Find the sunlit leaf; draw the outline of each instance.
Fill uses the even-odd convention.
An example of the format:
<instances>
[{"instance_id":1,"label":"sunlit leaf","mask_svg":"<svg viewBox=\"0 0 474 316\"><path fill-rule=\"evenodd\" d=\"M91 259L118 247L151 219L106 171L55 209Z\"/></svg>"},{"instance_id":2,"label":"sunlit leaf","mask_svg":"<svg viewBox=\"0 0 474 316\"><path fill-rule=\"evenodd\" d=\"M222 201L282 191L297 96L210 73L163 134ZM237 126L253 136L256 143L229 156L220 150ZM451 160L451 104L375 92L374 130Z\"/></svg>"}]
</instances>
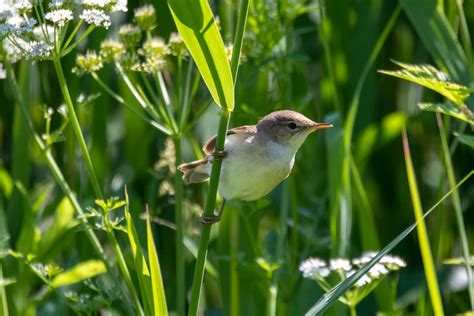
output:
<instances>
[{"instance_id":1,"label":"sunlit leaf","mask_svg":"<svg viewBox=\"0 0 474 316\"><path fill-rule=\"evenodd\" d=\"M193 1L181 0L168 0L168 4L175 22L178 30L195 62L213 98L218 105L230 111L234 109L234 89L232 76L223 41L215 21L207 0L197 0Z\"/></svg>"},{"instance_id":2,"label":"sunlit leaf","mask_svg":"<svg viewBox=\"0 0 474 316\"><path fill-rule=\"evenodd\" d=\"M151 276L152 289L155 315L168 315L167 306L164 288L160 268L158 257L155 246L149 218L149 216L147 213L147 245L149 261Z\"/></svg>"},{"instance_id":3,"label":"sunlit leaf","mask_svg":"<svg viewBox=\"0 0 474 316\"><path fill-rule=\"evenodd\" d=\"M393 71L388 71L384 70L378 71L384 74L400 78L416 83L432 90L444 96L448 99L456 104L461 105L468 96L470 92L468 88L462 85L452 82L447 74L430 65L418 65L395 62L395 63L404 69Z\"/></svg>"},{"instance_id":4,"label":"sunlit leaf","mask_svg":"<svg viewBox=\"0 0 474 316\"><path fill-rule=\"evenodd\" d=\"M151 278L149 270L144 256L141 248L137 232L131 215L129 211L129 207L128 192L125 193L126 199L126 205L124 210L127 226L127 232L131 248L140 288L144 303L144 305L150 315L154 314L153 303L153 299L151 283Z\"/></svg>"},{"instance_id":5,"label":"sunlit leaf","mask_svg":"<svg viewBox=\"0 0 474 316\"><path fill-rule=\"evenodd\" d=\"M439 10L438 1L432 0L420 0L416 1L408 0L401 0L400 3L403 9L423 44L437 64L447 70L455 82L467 85L471 80L471 75L468 60L457 37L457 33L453 29L445 14L445 10Z\"/></svg>"},{"instance_id":6,"label":"sunlit leaf","mask_svg":"<svg viewBox=\"0 0 474 316\"><path fill-rule=\"evenodd\" d=\"M454 134L459 140L461 142L471 147L472 148L474 148L474 136L472 135L461 134L456 132Z\"/></svg>"},{"instance_id":7,"label":"sunlit leaf","mask_svg":"<svg viewBox=\"0 0 474 316\"><path fill-rule=\"evenodd\" d=\"M440 292L439 284L436 272L436 267L432 255L431 248L425 221L424 222L423 211L414 169L412 161L406 132L404 130L403 137L403 146L406 166L406 170L412 203L413 207L414 215L418 224L417 229L417 233L420 250L424 268L426 281L431 300L431 304L435 315L443 315L443 307Z\"/></svg>"},{"instance_id":8,"label":"sunlit leaf","mask_svg":"<svg viewBox=\"0 0 474 316\"><path fill-rule=\"evenodd\" d=\"M95 276L102 274L106 272L106 266L102 261L98 260L87 260L89 261L82 262L76 265L72 268L68 270L57 275L53 280L51 284L55 288L76 283Z\"/></svg>"},{"instance_id":9,"label":"sunlit leaf","mask_svg":"<svg viewBox=\"0 0 474 316\"><path fill-rule=\"evenodd\" d=\"M467 122L474 125L474 117L466 106L460 107L450 102L446 102L444 103L419 103L418 105L421 110L426 111L437 112L445 114Z\"/></svg>"}]
</instances>

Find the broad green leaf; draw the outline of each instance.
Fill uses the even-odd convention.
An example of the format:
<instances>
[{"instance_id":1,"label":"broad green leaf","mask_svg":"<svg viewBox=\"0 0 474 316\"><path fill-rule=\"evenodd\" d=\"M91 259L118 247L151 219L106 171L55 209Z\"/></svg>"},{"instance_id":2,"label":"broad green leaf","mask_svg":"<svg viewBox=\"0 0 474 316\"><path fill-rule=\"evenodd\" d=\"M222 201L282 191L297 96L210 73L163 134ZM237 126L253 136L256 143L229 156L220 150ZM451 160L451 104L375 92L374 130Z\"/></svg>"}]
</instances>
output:
<instances>
[{"instance_id":1,"label":"broad green leaf","mask_svg":"<svg viewBox=\"0 0 474 316\"><path fill-rule=\"evenodd\" d=\"M432 90L444 96L449 100L459 105L463 104L464 100L468 97L470 92L467 87L451 82L447 74L430 65L417 65L394 62L404 69L393 71L388 71L382 70L381 73L410 81L416 83Z\"/></svg>"},{"instance_id":2,"label":"broad green leaf","mask_svg":"<svg viewBox=\"0 0 474 316\"><path fill-rule=\"evenodd\" d=\"M408 0L401 0L400 2L404 10L424 45L439 67L447 70L454 81L466 85L470 84L472 76L465 53L464 53L454 31L448 21L443 11L438 9L438 1L434 0L420 0L416 1Z\"/></svg>"},{"instance_id":3,"label":"broad green leaf","mask_svg":"<svg viewBox=\"0 0 474 316\"><path fill-rule=\"evenodd\" d=\"M460 107L450 102L446 102L444 103L419 103L418 105L421 110L426 111L437 112L452 116L456 118L467 122L474 125L474 116L466 106Z\"/></svg>"},{"instance_id":4,"label":"broad green leaf","mask_svg":"<svg viewBox=\"0 0 474 316\"><path fill-rule=\"evenodd\" d=\"M67 285L73 284L98 275L106 272L106 267L104 263L99 260L87 260L89 261L82 262L76 265L72 268L55 276L51 284L52 286L56 288Z\"/></svg>"},{"instance_id":5,"label":"broad green leaf","mask_svg":"<svg viewBox=\"0 0 474 316\"><path fill-rule=\"evenodd\" d=\"M472 135L460 134L456 132L454 134L459 140L461 142L471 147L472 148L474 148L474 136Z\"/></svg>"},{"instance_id":6,"label":"broad green leaf","mask_svg":"<svg viewBox=\"0 0 474 316\"><path fill-rule=\"evenodd\" d=\"M223 41L215 21L207 0L195 0L191 1L183 0L168 0L168 4L175 22L178 30L195 62L215 102L220 106L231 112L234 107L234 88L232 76Z\"/></svg>"},{"instance_id":7,"label":"broad green leaf","mask_svg":"<svg viewBox=\"0 0 474 316\"><path fill-rule=\"evenodd\" d=\"M150 222L148 211L147 212L147 242L148 256L150 268L153 297L154 315L162 316L163 315L168 315L165 293L162 279L158 257L155 246L152 232Z\"/></svg>"},{"instance_id":8,"label":"broad green leaf","mask_svg":"<svg viewBox=\"0 0 474 316\"><path fill-rule=\"evenodd\" d=\"M456 190L474 175L474 171L471 171L457 184L455 188L451 190L447 193L425 213L423 214L423 218L410 225L381 250L377 254L377 255L353 274L321 297L305 314L306 316L321 315L339 299L343 295L365 274L378 262L382 259L382 257L389 253L399 244L416 228L420 221L425 219L430 214L452 194Z\"/></svg>"},{"instance_id":9,"label":"broad green leaf","mask_svg":"<svg viewBox=\"0 0 474 316\"><path fill-rule=\"evenodd\" d=\"M129 204L128 195L126 192L126 202L124 210L127 227L127 232L131 248L135 266L137 273L140 288L145 307L150 315L153 315L154 311L153 302L153 297L151 283L151 278L149 270L147 265L146 260L141 249L137 232L131 215L129 211Z\"/></svg>"},{"instance_id":10,"label":"broad green leaf","mask_svg":"<svg viewBox=\"0 0 474 316\"><path fill-rule=\"evenodd\" d=\"M436 267L432 255L427 229L423 216L423 211L420 198L414 169L412 161L406 132L404 130L403 137L403 145L406 167L408 181L415 218L418 224L417 229L417 233L425 274L427 284L433 310L435 315L443 315L443 308L438 281L436 273Z\"/></svg>"}]
</instances>

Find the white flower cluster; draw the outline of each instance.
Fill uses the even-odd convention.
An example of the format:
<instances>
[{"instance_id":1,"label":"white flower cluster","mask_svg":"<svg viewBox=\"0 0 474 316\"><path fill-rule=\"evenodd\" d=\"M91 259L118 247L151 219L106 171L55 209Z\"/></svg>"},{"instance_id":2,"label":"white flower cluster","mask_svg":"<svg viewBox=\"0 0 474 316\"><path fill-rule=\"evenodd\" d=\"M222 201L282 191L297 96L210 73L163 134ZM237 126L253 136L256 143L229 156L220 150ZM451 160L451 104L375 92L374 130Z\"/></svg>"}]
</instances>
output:
<instances>
[{"instance_id":1,"label":"white flower cluster","mask_svg":"<svg viewBox=\"0 0 474 316\"><path fill-rule=\"evenodd\" d=\"M370 261L377 253L373 252L363 253L362 257L355 258L351 261L344 258L339 258L331 259L328 263L318 258L309 258L305 260L300 264L299 269L302 273L304 278L315 279L324 279L328 277L333 273L346 278L350 277L359 268ZM398 256L386 255L355 283L355 287L362 287L371 283L374 281L379 279L388 274L389 272L398 270L403 267L406 267L406 262Z\"/></svg>"},{"instance_id":2,"label":"white flower cluster","mask_svg":"<svg viewBox=\"0 0 474 316\"><path fill-rule=\"evenodd\" d=\"M29 18L27 14L32 8L32 3L27 0L14 1L14 5L0 5L0 42L3 46L3 48L9 57L10 61L15 62L22 58L29 59L45 59L51 56L52 47L44 40L44 36L37 36L37 20L33 18Z\"/></svg>"},{"instance_id":3,"label":"white flower cluster","mask_svg":"<svg viewBox=\"0 0 474 316\"><path fill-rule=\"evenodd\" d=\"M51 21L52 23L61 27L64 27L66 23L73 20L73 13L71 10L65 9L57 9L47 13L45 16L45 19Z\"/></svg>"},{"instance_id":4,"label":"white flower cluster","mask_svg":"<svg viewBox=\"0 0 474 316\"><path fill-rule=\"evenodd\" d=\"M80 16L80 19L84 20L86 23L91 24L98 27L103 27L107 29L111 24L111 20L109 15L106 14L103 10L97 9L85 9Z\"/></svg>"}]
</instances>

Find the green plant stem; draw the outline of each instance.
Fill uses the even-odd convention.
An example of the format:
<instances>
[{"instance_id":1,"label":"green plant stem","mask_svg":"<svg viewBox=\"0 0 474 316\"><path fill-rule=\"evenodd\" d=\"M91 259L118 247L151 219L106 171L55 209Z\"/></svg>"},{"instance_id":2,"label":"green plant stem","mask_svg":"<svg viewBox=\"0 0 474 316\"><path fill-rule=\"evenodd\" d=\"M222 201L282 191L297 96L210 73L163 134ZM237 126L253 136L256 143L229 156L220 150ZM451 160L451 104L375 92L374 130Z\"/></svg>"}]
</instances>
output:
<instances>
[{"instance_id":1,"label":"green plant stem","mask_svg":"<svg viewBox=\"0 0 474 316\"><path fill-rule=\"evenodd\" d=\"M474 311L474 288L473 277L470 262L470 256L468 240L464 221L462 213L461 201L460 198L459 193L456 189L453 193L452 199L461 242L461 249L468 278L468 287L471 306L471 311ZM456 181L454 171L444 126L440 113L436 112L436 117L440 135L448 179L449 184L451 191L456 187Z\"/></svg>"},{"instance_id":2,"label":"green plant stem","mask_svg":"<svg viewBox=\"0 0 474 316\"><path fill-rule=\"evenodd\" d=\"M203 224L202 227L201 236L194 274L193 281L190 306L188 315L192 316L197 315L198 308L204 272L204 265L207 254L207 250L212 224ZM215 159L212 165L210 180L203 216L211 216L214 211L222 161L221 159ZM215 148L216 151L222 151L224 148L224 144L230 119L231 115L230 111L225 110L225 107L223 107L220 118Z\"/></svg>"},{"instance_id":3,"label":"green plant stem","mask_svg":"<svg viewBox=\"0 0 474 316\"><path fill-rule=\"evenodd\" d=\"M114 233L113 229L110 224L107 214L104 214L107 224L107 235L119 267L121 271L126 285L131 296L134 306L137 311L138 315L145 315L142 305L134 286L129 272L127 267L126 262Z\"/></svg>"},{"instance_id":4,"label":"green plant stem","mask_svg":"<svg viewBox=\"0 0 474 316\"><path fill-rule=\"evenodd\" d=\"M181 137L175 137L173 138L175 150L175 167L176 167L174 179L175 195L175 210L176 232L176 289L177 293L176 297L177 311L179 316L185 315L185 278L184 245L183 241L184 237L183 226L183 182L181 173L177 169L182 160L181 147Z\"/></svg>"},{"instance_id":5,"label":"green plant stem","mask_svg":"<svg viewBox=\"0 0 474 316\"><path fill-rule=\"evenodd\" d=\"M211 224L203 224L193 280L190 306L188 315L193 316L197 314L204 272L204 264L206 259L211 228ZM231 71L233 76L234 86L236 81L243 39L248 12L249 0L242 0L234 41L234 47L231 62ZM212 166L208 192L204 212L205 217L213 214L215 205L222 161L221 159L215 159ZM224 144L231 115L231 112L227 110L227 106L223 106L220 118L215 148L216 151L222 151L224 148Z\"/></svg>"},{"instance_id":6,"label":"green plant stem","mask_svg":"<svg viewBox=\"0 0 474 316\"><path fill-rule=\"evenodd\" d=\"M85 214L75 195L70 188L63 175L59 167L48 149L40 137L36 132L28 111L22 97L11 63L5 59L4 64L7 71L7 77L11 87L14 96L20 107L23 116L27 124L29 130L35 142L41 151L52 174L58 185L62 191L68 198L82 223L84 224L86 228L85 233L92 245L99 258L104 262L117 287L121 289L126 298L128 297L112 267L94 231L89 226L85 217Z\"/></svg>"},{"instance_id":7,"label":"green plant stem","mask_svg":"<svg viewBox=\"0 0 474 316\"><path fill-rule=\"evenodd\" d=\"M103 199L103 195L96 175L84 137L81 130L80 126L69 91L67 85L61 63L59 58L55 58L53 61L56 72L61 90L68 110L68 117L79 145L82 154L89 178L95 194L97 198Z\"/></svg>"},{"instance_id":8,"label":"green plant stem","mask_svg":"<svg viewBox=\"0 0 474 316\"><path fill-rule=\"evenodd\" d=\"M405 128L403 129L402 134L404 154L408 181L415 217L418 224L417 229L419 245L424 267L426 280L433 310L435 315L439 316L444 314L439 287L439 283L437 278L435 264L432 257L426 225L423 215L423 211L420 198L415 174L412 161L407 137Z\"/></svg>"},{"instance_id":9,"label":"green plant stem","mask_svg":"<svg viewBox=\"0 0 474 316\"><path fill-rule=\"evenodd\" d=\"M356 307L357 306L351 305L349 306L350 310L350 315L353 316L357 316Z\"/></svg>"},{"instance_id":10,"label":"green plant stem","mask_svg":"<svg viewBox=\"0 0 474 316\"><path fill-rule=\"evenodd\" d=\"M231 70L234 83L234 87L236 82L238 74L238 71L241 53L246 23L248 15L249 7L249 0L241 0L240 7L234 39L234 46L232 54L231 63Z\"/></svg>"},{"instance_id":11,"label":"green plant stem","mask_svg":"<svg viewBox=\"0 0 474 316\"><path fill-rule=\"evenodd\" d=\"M0 305L2 313L2 315L7 316L9 316L8 305L5 288L5 286L0 286ZM0 280L4 279L3 278L2 264L0 260Z\"/></svg>"},{"instance_id":12,"label":"green plant stem","mask_svg":"<svg viewBox=\"0 0 474 316\"><path fill-rule=\"evenodd\" d=\"M162 125L155 121L148 118L143 114L141 113L132 106L126 102L125 101L121 96L117 94L109 87L98 77L96 73L92 73L91 75L93 78L110 96L133 112L142 119L168 136L171 136L171 131Z\"/></svg>"}]
</instances>

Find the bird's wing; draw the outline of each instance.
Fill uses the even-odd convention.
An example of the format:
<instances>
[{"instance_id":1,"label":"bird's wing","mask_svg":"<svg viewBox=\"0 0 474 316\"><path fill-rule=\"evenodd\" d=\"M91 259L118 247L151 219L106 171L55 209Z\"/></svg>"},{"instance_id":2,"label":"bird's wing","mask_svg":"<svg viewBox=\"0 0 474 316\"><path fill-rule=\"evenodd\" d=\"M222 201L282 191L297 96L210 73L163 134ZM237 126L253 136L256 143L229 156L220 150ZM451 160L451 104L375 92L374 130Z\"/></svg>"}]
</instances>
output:
<instances>
[{"instance_id":1,"label":"bird's wing","mask_svg":"<svg viewBox=\"0 0 474 316\"><path fill-rule=\"evenodd\" d=\"M258 131L257 130L255 125L246 125L248 126L243 126L230 129L227 132L227 136L237 134L248 134L249 136L254 134ZM202 148L206 155L211 155L213 154L215 149L216 137L218 135L215 135L209 139Z\"/></svg>"}]
</instances>

